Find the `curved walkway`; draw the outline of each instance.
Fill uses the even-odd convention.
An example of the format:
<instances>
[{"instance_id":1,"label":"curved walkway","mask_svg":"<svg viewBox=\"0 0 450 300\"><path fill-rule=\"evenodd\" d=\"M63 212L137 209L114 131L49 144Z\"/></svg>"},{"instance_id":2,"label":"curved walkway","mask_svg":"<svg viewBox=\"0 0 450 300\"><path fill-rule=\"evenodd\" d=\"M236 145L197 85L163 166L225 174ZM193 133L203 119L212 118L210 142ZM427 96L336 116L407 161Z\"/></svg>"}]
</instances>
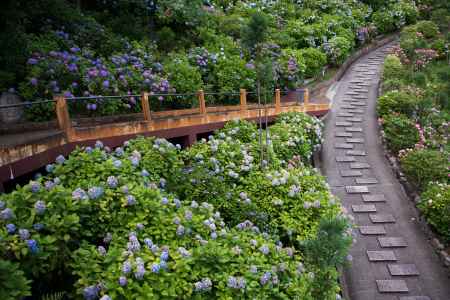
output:
<instances>
[{"instance_id":1,"label":"curved walkway","mask_svg":"<svg viewBox=\"0 0 450 300\"><path fill-rule=\"evenodd\" d=\"M450 300L450 282L448 271L444 269L417 221L416 211L412 203L407 197L385 158L378 134L376 111L377 88L383 59L391 45L387 45L359 59L347 72L340 82L334 100L333 106L327 117L326 123L324 148L322 154L322 167L334 194L341 199L346 209L354 216L357 227L357 242L350 251L353 259L350 267L346 268L344 278L351 300Z\"/></svg>"}]
</instances>

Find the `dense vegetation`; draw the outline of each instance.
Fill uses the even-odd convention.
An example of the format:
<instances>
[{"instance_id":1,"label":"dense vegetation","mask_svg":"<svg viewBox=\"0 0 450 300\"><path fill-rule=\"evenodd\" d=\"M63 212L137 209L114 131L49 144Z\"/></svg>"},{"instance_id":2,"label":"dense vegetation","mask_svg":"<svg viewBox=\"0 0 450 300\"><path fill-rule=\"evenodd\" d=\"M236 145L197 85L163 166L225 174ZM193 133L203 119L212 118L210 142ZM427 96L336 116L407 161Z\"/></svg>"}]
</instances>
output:
<instances>
[{"instance_id":1,"label":"dense vegetation","mask_svg":"<svg viewBox=\"0 0 450 300\"><path fill-rule=\"evenodd\" d=\"M400 46L395 49L395 53L386 57L383 76L383 95L379 98L378 111L384 134L389 147L399 157L402 169L410 182L423 192L421 201L418 206L424 214L428 221L434 228L446 241L450 241L450 200L449 193L450 171L449 166L450 148L448 139L450 120L450 64L448 47L450 40L450 36L448 32L448 15L439 9L432 12L431 19L437 21L421 21L412 26L405 27L402 31L400 37Z\"/></svg>"},{"instance_id":2,"label":"dense vegetation","mask_svg":"<svg viewBox=\"0 0 450 300\"><path fill-rule=\"evenodd\" d=\"M93 1L41 0L36 1L3 1L0 12L3 31L0 35L0 90L16 91L27 101L52 98L56 93L70 96L121 95L136 95L145 90L156 94L179 93L191 93L201 88L207 91L222 92L238 92L239 88L256 91L256 76L255 65L256 53L270 62L275 85L283 89L297 88L305 79L320 76L325 67L340 65L355 48L371 40L375 35L388 33L415 21L419 12L413 1L359 1L347 0L267 1L175 0L135 0ZM101 115L140 111L140 104L136 97L126 97L113 101L103 101L96 99L71 102L70 110L78 114ZM196 106L196 100L163 95L151 97L153 109L175 108ZM52 104L32 105L27 110L27 118L34 121L45 120L54 117ZM208 103L232 104L236 97L208 97ZM263 38L257 41L252 34L264 32ZM257 22L250 22L257 13ZM258 52L251 48L259 44Z\"/></svg>"},{"instance_id":3,"label":"dense vegetation","mask_svg":"<svg viewBox=\"0 0 450 300\"><path fill-rule=\"evenodd\" d=\"M320 147L322 123L315 118L296 113L289 113L281 116L269 130L269 139L264 138L266 156L261 160L258 143L254 142L259 133L255 125L246 121L230 122L221 130L185 151L163 139L136 138L113 150L98 142L92 147L77 149L68 157L59 156L55 163L47 166L47 174L12 192L0 196L0 268L10 272L0 283L1 299L17 299L31 294L38 299L43 294L59 292L69 297L89 299L245 299L336 299L339 290L336 267L343 264L352 239L350 223L341 211L339 201L332 196L324 179L310 164L312 151ZM286 130L280 135L280 127Z\"/></svg>"}]
</instances>

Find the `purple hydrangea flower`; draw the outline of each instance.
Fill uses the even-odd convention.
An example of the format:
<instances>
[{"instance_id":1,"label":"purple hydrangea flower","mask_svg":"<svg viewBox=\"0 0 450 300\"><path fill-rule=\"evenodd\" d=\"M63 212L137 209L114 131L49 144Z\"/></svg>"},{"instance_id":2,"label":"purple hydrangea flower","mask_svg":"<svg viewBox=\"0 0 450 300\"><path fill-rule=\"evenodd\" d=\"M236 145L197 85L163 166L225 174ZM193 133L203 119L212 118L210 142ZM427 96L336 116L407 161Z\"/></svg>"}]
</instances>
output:
<instances>
[{"instance_id":1,"label":"purple hydrangea flower","mask_svg":"<svg viewBox=\"0 0 450 300\"><path fill-rule=\"evenodd\" d=\"M12 234L16 231L16 227L15 225L10 223L11 224L7 224L6 226L6 229L8 234Z\"/></svg>"},{"instance_id":2,"label":"purple hydrangea flower","mask_svg":"<svg viewBox=\"0 0 450 300\"><path fill-rule=\"evenodd\" d=\"M106 249L102 246L98 246L97 250L101 256L105 256L106 254Z\"/></svg>"},{"instance_id":3,"label":"purple hydrangea flower","mask_svg":"<svg viewBox=\"0 0 450 300\"><path fill-rule=\"evenodd\" d=\"M111 300L111 296L110 298L109 296L105 294L106 295L104 295L99 299L102 300Z\"/></svg>"},{"instance_id":4,"label":"purple hydrangea flower","mask_svg":"<svg viewBox=\"0 0 450 300\"><path fill-rule=\"evenodd\" d=\"M144 241L145 244L150 250L153 245L153 243L152 240L150 238L145 238Z\"/></svg>"},{"instance_id":5,"label":"purple hydrangea flower","mask_svg":"<svg viewBox=\"0 0 450 300\"><path fill-rule=\"evenodd\" d=\"M30 236L30 234L28 230L26 229L19 229L19 235L22 240L27 240Z\"/></svg>"},{"instance_id":6,"label":"purple hydrangea flower","mask_svg":"<svg viewBox=\"0 0 450 300\"><path fill-rule=\"evenodd\" d=\"M104 80L102 84L104 88L109 88L110 83L109 80L105 80L105 82Z\"/></svg>"},{"instance_id":7,"label":"purple hydrangea flower","mask_svg":"<svg viewBox=\"0 0 450 300\"><path fill-rule=\"evenodd\" d=\"M202 292L211 290L212 285L212 281L208 278L203 278L202 280L195 283L194 282L195 292Z\"/></svg>"},{"instance_id":8,"label":"purple hydrangea flower","mask_svg":"<svg viewBox=\"0 0 450 300\"><path fill-rule=\"evenodd\" d=\"M39 200L35 203L34 207L36 211L37 214L40 215L44 214L44 213L46 209L46 205L44 201L40 200Z\"/></svg>"},{"instance_id":9,"label":"purple hydrangea flower","mask_svg":"<svg viewBox=\"0 0 450 300\"><path fill-rule=\"evenodd\" d=\"M60 155L56 157L55 161L56 163L61 165L62 164L65 162L65 159L63 155Z\"/></svg>"},{"instance_id":10,"label":"purple hydrangea flower","mask_svg":"<svg viewBox=\"0 0 450 300\"><path fill-rule=\"evenodd\" d=\"M39 250L38 244L36 240L32 239L28 240L27 241L27 245L31 253L34 254L38 252Z\"/></svg>"},{"instance_id":11,"label":"purple hydrangea flower","mask_svg":"<svg viewBox=\"0 0 450 300\"><path fill-rule=\"evenodd\" d=\"M151 268L153 273L159 273L159 272L161 268L160 264L154 263L152 264L152 268Z\"/></svg>"},{"instance_id":12,"label":"purple hydrangea flower","mask_svg":"<svg viewBox=\"0 0 450 300\"><path fill-rule=\"evenodd\" d=\"M33 77L33 78L30 79L30 81L31 85L36 86L38 84L38 80L37 79Z\"/></svg>"},{"instance_id":13,"label":"purple hydrangea flower","mask_svg":"<svg viewBox=\"0 0 450 300\"><path fill-rule=\"evenodd\" d=\"M35 193L39 192L41 187L40 183L35 181L31 181L30 183L30 187L32 192Z\"/></svg>"},{"instance_id":14,"label":"purple hydrangea flower","mask_svg":"<svg viewBox=\"0 0 450 300\"><path fill-rule=\"evenodd\" d=\"M130 273L132 269L132 265L131 265L130 261L127 260L123 263L122 268L122 273L127 274L129 274Z\"/></svg>"},{"instance_id":15,"label":"purple hydrangea flower","mask_svg":"<svg viewBox=\"0 0 450 300\"><path fill-rule=\"evenodd\" d=\"M82 189L80 188L76 188L72 193L72 198L75 200L88 200L89 198L88 194Z\"/></svg>"},{"instance_id":16,"label":"purple hydrangea flower","mask_svg":"<svg viewBox=\"0 0 450 300\"><path fill-rule=\"evenodd\" d=\"M136 204L136 200L134 196L132 195L127 195L126 198L127 204L128 206L132 206Z\"/></svg>"},{"instance_id":17,"label":"purple hydrangea flower","mask_svg":"<svg viewBox=\"0 0 450 300\"><path fill-rule=\"evenodd\" d=\"M3 210L0 213L0 219L4 220L8 220L14 218L14 214L12 210L9 208L7 208Z\"/></svg>"},{"instance_id":18,"label":"purple hydrangea flower","mask_svg":"<svg viewBox=\"0 0 450 300\"><path fill-rule=\"evenodd\" d=\"M37 64L38 62L38 60L34 58L29 58L27 62L28 64L33 65Z\"/></svg>"},{"instance_id":19,"label":"purple hydrangea flower","mask_svg":"<svg viewBox=\"0 0 450 300\"><path fill-rule=\"evenodd\" d=\"M169 252L167 251L162 251L161 256L160 254L160 259L164 261L167 261L169 258Z\"/></svg>"},{"instance_id":20,"label":"purple hydrangea flower","mask_svg":"<svg viewBox=\"0 0 450 300\"><path fill-rule=\"evenodd\" d=\"M129 237L129 242L127 244L127 249L132 252L136 252L140 251L141 247L139 242L136 236L132 234Z\"/></svg>"},{"instance_id":21,"label":"purple hydrangea flower","mask_svg":"<svg viewBox=\"0 0 450 300\"><path fill-rule=\"evenodd\" d=\"M270 272L266 272L261 276L260 281L261 285L264 285L268 283L271 277L271 273Z\"/></svg>"},{"instance_id":22,"label":"purple hydrangea flower","mask_svg":"<svg viewBox=\"0 0 450 300\"><path fill-rule=\"evenodd\" d=\"M97 286L93 285L91 286L89 286L83 289L83 295L85 299L86 300L94 300L98 298L98 296L99 290Z\"/></svg>"},{"instance_id":23,"label":"purple hydrangea flower","mask_svg":"<svg viewBox=\"0 0 450 300\"><path fill-rule=\"evenodd\" d=\"M107 179L107 183L110 188L116 188L118 185L118 179L114 176L109 176Z\"/></svg>"},{"instance_id":24,"label":"purple hydrangea flower","mask_svg":"<svg viewBox=\"0 0 450 300\"><path fill-rule=\"evenodd\" d=\"M126 286L128 282L127 283L127 278L123 276L122 276L120 277L119 277L118 281L119 285L123 287L124 286Z\"/></svg>"}]
</instances>

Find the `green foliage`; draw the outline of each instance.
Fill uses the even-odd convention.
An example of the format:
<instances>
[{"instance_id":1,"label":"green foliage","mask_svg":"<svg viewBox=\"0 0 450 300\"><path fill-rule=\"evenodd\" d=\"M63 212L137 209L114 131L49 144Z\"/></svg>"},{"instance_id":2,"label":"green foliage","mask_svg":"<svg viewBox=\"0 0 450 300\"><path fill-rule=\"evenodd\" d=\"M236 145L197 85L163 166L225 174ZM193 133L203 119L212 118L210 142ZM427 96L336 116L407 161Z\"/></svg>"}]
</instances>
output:
<instances>
[{"instance_id":1,"label":"green foliage","mask_svg":"<svg viewBox=\"0 0 450 300\"><path fill-rule=\"evenodd\" d=\"M377 110L378 114L383 117L390 115L392 113L400 113L406 116L412 117L417 111L418 101L415 95L406 91L393 90L385 94L378 99Z\"/></svg>"},{"instance_id":2,"label":"green foliage","mask_svg":"<svg viewBox=\"0 0 450 300\"><path fill-rule=\"evenodd\" d=\"M394 17L393 17L392 13L387 10L382 10L375 12L372 17L372 19L376 25L377 29L380 33L388 33L394 31L395 29Z\"/></svg>"},{"instance_id":3,"label":"green foliage","mask_svg":"<svg viewBox=\"0 0 450 300\"><path fill-rule=\"evenodd\" d=\"M320 73L322 69L326 64L327 60L326 54L320 50L316 48L311 48L301 49L299 51L301 55L304 59L306 66L305 71L305 75L307 78L314 77L318 76Z\"/></svg>"},{"instance_id":4,"label":"green foliage","mask_svg":"<svg viewBox=\"0 0 450 300\"><path fill-rule=\"evenodd\" d=\"M327 54L329 59L334 65L341 65L350 54L351 50L354 45L354 40L348 40L346 37L337 36L331 39L330 39L328 44L323 48Z\"/></svg>"},{"instance_id":5,"label":"green foliage","mask_svg":"<svg viewBox=\"0 0 450 300\"><path fill-rule=\"evenodd\" d=\"M6 260L0 259L0 299L10 300L21 299L27 296L31 296L30 287L30 281L26 279L24 272L19 268L19 264L11 262Z\"/></svg>"},{"instance_id":6,"label":"green foliage","mask_svg":"<svg viewBox=\"0 0 450 300\"><path fill-rule=\"evenodd\" d=\"M419 208L425 216L428 223L432 225L433 227L447 242L450 241L450 185L447 183L431 183L426 190L422 193L421 197L421 201L418 205Z\"/></svg>"},{"instance_id":7,"label":"green foliage","mask_svg":"<svg viewBox=\"0 0 450 300\"><path fill-rule=\"evenodd\" d=\"M439 151L426 149L424 150L415 150L408 153L403 157L401 159L401 166L408 179L411 182L417 185L420 189L424 190L430 182L448 182L448 154Z\"/></svg>"},{"instance_id":8,"label":"green foliage","mask_svg":"<svg viewBox=\"0 0 450 300\"><path fill-rule=\"evenodd\" d=\"M393 55L388 55L385 59L383 67L383 73L382 77L383 81L392 80L398 81L402 79L405 75L405 70L400 60L397 56Z\"/></svg>"},{"instance_id":9,"label":"green foliage","mask_svg":"<svg viewBox=\"0 0 450 300\"><path fill-rule=\"evenodd\" d=\"M438 26L433 22L431 21L419 21L415 26L415 27L417 31L422 33L425 38L429 39L436 38L439 32Z\"/></svg>"},{"instance_id":10,"label":"green foliage","mask_svg":"<svg viewBox=\"0 0 450 300\"><path fill-rule=\"evenodd\" d=\"M419 141L419 134L414 122L404 115L398 114L393 114L387 115L383 118L383 129L386 140L390 149L396 153L401 150L411 148Z\"/></svg>"},{"instance_id":11,"label":"green foliage","mask_svg":"<svg viewBox=\"0 0 450 300\"><path fill-rule=\"evenodd\" d=\"M248 23L242 30L242 41L245 46L249 49L256 50L256 47L266 41L268 33L268 28L270 20L269 21L269 16L262 12L256 11L251 14Z\"/></svg>"}]
</instances>

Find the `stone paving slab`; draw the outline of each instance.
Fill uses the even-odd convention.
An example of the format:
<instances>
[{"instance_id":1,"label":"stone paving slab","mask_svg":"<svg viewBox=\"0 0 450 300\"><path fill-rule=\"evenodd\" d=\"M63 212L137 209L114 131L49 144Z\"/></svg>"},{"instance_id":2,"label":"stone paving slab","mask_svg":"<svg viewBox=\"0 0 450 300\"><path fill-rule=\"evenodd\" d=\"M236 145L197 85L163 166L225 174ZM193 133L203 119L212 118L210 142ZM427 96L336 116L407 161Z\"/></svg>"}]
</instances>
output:
<instances>
[{"instance_id":1,"label":"stone paving slab","mask_svg":"<svg viewBox=\"0 0 450 300\"><path fill-rule=\"evenodd\" d=\"M369 190L367 186L346 186L345 188L347 193L352 194L356 194L369 193Z\"/></svg>"},{"instance_id":2,"label":"stone paving slab","mask_svg":"<svg viewBox=\"0 0 450 300\"><path fill-rule=\"evenodd\" d=\"M354 145L346 143L336 143L335 146L336 149L353 149Z\"/></svg>"},{"instance_id":3,"label":"stone paving slab","mask_svg":"<svg viewBox=\"0 0 450 300\"><path fill-rule=\"evenodd\" d=\"M369 216L370 220L374 223L395 223L396 220L395 219L393 215L389 214L370 214Z\"/></svg>"},{"instance_id":4,"label":"stone paving slab","mask_svg":"<svg viewBox=\"0 0 450 300\"><path fill-rule=\"evenodd\" d=\"M338 113L337 116L340 117L353 117L354 115L355 114L347 113Z\"/></svg>"},{"instance_id":5,"label":"stone paving slab","mask_svg":"<svg viewBox=\"0 0 450 300\"><path fill-rule=\"evenodd\" d=\"M360 233L363 235L385 235L386 233L386 231L383 225L371 225L367 226L359 226Z\"/></svg>"},{"instance_id":6,"label":"stone paving slab","mask_svg":"<svg viewBox=\"0 0 450 300\"><path fill-rule=\"evenodd\" d=\"M359 184L377 184L378 182L379 181L375 178L358 178L357 180L356 178L356 183Z\"/></svg>"},{"instance_id":7,"label":"stone paving slab","mask_svg":"<svg viewBox=\"0 0 450 300\"><path fill-rule=\"evenodd\" d=\"M409 292L409 290L404 280L376 280L377 287L380 293L401 293L401 292L405 293Z\"/></svg>"},{"instance_id":8,"label":"stone paving slab","mask_svg":"<svg viewBox=\"0 0 450 300\"><path fill-rule=\"evenodd\" d=\"M347 127L344 129L348 132L361 132L364 130L360 127Z\"/></svg>"},{"instance_id":9,"label":"stone paving slab","mask_svg":"<svg viewBox=\"0 0 450 300\"><path fill-rule=\"evenodd\" d=\"M346 143L360 143L358 144L364 143L364 139L362 138L347 138L346 141Z\"/></svg>"},{"instance_id":10,"label":"stone paving slab","mask_svg":"<svg viewBox=\"0 0 450 300\"><path fill-rule=\"evenodd\" d=\"M378 241L380 245L380 247L385 248L402 248L407 247L407 244L405 240L401 237L378 237Z\"/></svg>"},{"instance_id":11,"label":"stone paving slab","mask_svg":"<svg viewBox=\"0 0 450 300\"><path fill-rule=\"evenodd\" d=\"M356 161L355 157L351 156L337 156L336 158L336 162L352 162Z\"/></svg>"},{"instance_id":12,"label":"stone paving slab","mask_svg":"<svg viewBox=\"0 0 450 300\"><path fill-rule=\"evenodd\" d=\"M356 117L350 117L345 119L348 121L351 122L361 122L363 121L362 118Z\"/></svg>"},{"instance_id":13,"label":"stone paving slab","mask_svg":"<svg viewBox=\"0 0 450 300\"><path fill-rule=\"evenodd\" d=\"M375 206L376 205L369 204L371 205L352 205L352 211L356 213L361 213L376 212L377 210Z\"/></svg>"},{"instance_id":14,"label":"stone paving slab","mask_svg":"<svg viewBox=\"0 0 450 300\"><path fill-rule=\"evenodd\" d=\"M365 156L367 155L365 151L361 150L348 150L350 151L346 151L347 156L348 155L359 156Z\"/></svg>"},{"instance_id":15,"label":"stone paving slab","mask_svg":"<svg viewBox=\"0 0 450 300\"><path fill-rule=\"evenodd\" d=\"M415 264L388 264L388 268L389 272L392 276L418 276L419 272Z\"/></svg>"},{"instance_id":16,"label":"stone paving slab","mask_svg":"<svg viewBox=\"0 0 450 300\"><path fill-rule=\"evenodd\" d=\"M348 132L335 132L335 136L338 137L352 137L352 133Z\"/></svg>"},{"instance_id":17,"label":"stone paving slab","mask_svg":"<svg viewBox=\"0 0 450 300\"><path fill-rule=\"evenodd\" d=\"M351 110L348 110L349 113L359 114L363 114L364 112L364 110L360 109L355 109Z\"/></svg>"},{"instance_id":18,"label":"stone paving slab","mask_svg":"<svg viewBox=\"0 0 450 300\"><path fill-rule=\"evenodd\" d=\"M386 202L386 199L384 194L372 194L370 195L362 195L363 201L366 202Z\"/></svg>"},{"instance_id":19,"label":"stone paving slab","mask_svg":"<svg viewBox=\"0 0 450 300\"><path fill-rule=\"evenodd\" d=\"M361 162L357 162L359 163L351 163L350 166L351 169L369 169L370 167L371 166L367 163Z\"/></svg>"},{"instance_id":20,"label":"stone paving slab","mask_svg":"<svg viewBox=\"0 0 450 300\"><path fill-rule=\"evenodd\" d=\"M339 127L343 127L350 126L353 124L350 122L338 122L340 121L336 122L336 126Z\"/></svg>"},{"instance_id":21,"label":"stone paving slab","mask_svg":"<svg viewBox=\"0 0 450 300\"><path fill-rule=\"evenodd\" d=\"M400 299L398 300L431 300L431 298L427 296L403 296L398 298Z\"/></svg>"},{"instance_id":22,"label":"stone paving slab","mask_svg":"<svg viewBox=\"0 0 450 300\"><path fill-rule=\"evenodd\" d=\"M394 252L390 250L374 251L368 251L370 250L366 251L369 261L373 262L392 261L398 261Z\"/></svg>"},{"instance_id":23,"label":"stone paving slab","mask_svg":"<svg viewBox=\"0 0 450 300\"><path fill-rule=\"evenodd\" d=\"M363 175L361 171L355 170L341 170L340 173L342 177L354 177L361 176Z\"/></svg>"}]
</instances>

